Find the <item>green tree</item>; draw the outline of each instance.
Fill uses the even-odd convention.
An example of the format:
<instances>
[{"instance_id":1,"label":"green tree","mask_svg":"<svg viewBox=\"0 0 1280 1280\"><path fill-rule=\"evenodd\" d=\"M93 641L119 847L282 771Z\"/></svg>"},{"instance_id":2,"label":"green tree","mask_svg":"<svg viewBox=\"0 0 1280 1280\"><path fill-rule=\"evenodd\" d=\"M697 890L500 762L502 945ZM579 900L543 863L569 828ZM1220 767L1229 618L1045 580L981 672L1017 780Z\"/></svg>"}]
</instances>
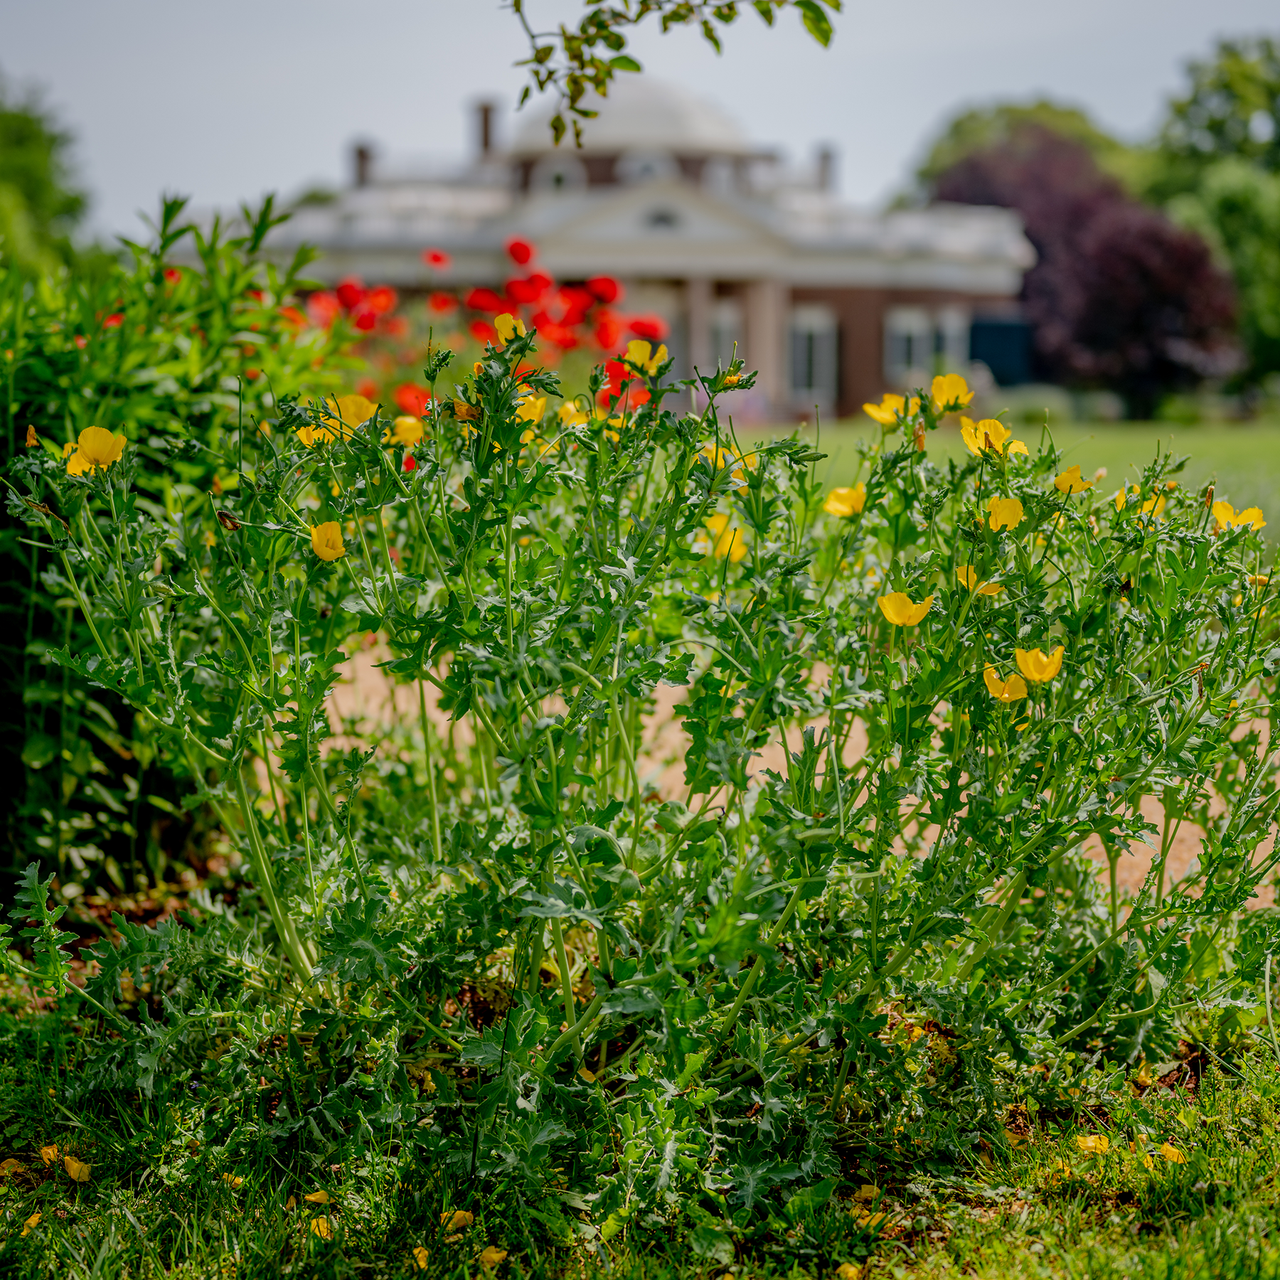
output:
<instances>
[{"instance_id":1,"label":"green tree","mask_svg":"<svg viewBox=\"0 0 1280 1280\"><path fill-rule=\"evenodd\" d=\"M1195 190L1206 171L1225 158L1240 158L1270 173L1280 172L1280 43L1268 36L1219 42L1214 59L1189 64L1190 88L1184 96L1171 100L1160 136L1147 190L1148 198L1162 204L1179 194Z\"/></svg>"},{"instance_id":2,"label":"green tree","mask_svg":"<svg viewBox=\"0 0 1280 1280\"><path fill-rule=\"evenodd\" d=\"M1229 266L1235 280L1239 301L1240 333L1249 361L1241 376L1246 383L1254 383L1270 373L1280 372L1280 174L1271 173L1241 158L1227 158L1204 170L1196 190L1179 196L1170 202L1169 211L1174 220L1198 232L1210 243L1220 261Z\"/></svg>"},{"instance_id":3,"label":"green tree","mask_svg":"<svg viewBox=\"0 0 1280 1280\"><path fill-rule=\"evenodd\" d=\"M1027 104L1003 103L967 110L954 117L932 146L916 175L923 196L933 195L940 177L969 156L1007 144L1027 126L1037 126L1086 147L1100 168L1132 192L1142 187L1151 156L1143 149L1128 146L1099 128L1083 110L1042 99Z\"/></svg>"},{"instance_id":4,"label":"green tree","mask_svg":"<svg viewBox=\"0 0 1280 1280\"><path fill-rule=\"evenodd\" d=\"M69 236L87 209L86 195L75 188L69 154L73 136L58 125L51 112L33 96L21 101L10 100L0 81L0 260L27 266L44 266L71 255Z\"/></svg>"}]
</instances>

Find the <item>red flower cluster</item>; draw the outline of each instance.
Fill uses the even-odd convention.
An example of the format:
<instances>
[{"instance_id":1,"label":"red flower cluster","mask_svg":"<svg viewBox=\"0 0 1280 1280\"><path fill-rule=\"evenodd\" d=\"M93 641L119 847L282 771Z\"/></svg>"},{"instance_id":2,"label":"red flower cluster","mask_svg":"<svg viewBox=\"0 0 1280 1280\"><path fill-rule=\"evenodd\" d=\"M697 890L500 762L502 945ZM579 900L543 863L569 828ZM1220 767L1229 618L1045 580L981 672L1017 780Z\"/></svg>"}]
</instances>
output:
<instances>
[{"instance_id":1,"label":"red flower cluster","mask_svg":"<svg viewBox=\"0 0 1280 1280\"><path fill-rule=\"evenodd\" d=\"M358 278L349 277L339 282L334 291L321 291L311 295L307 302L308 317L317 327L329 328L340 315L346 314L355 328L362 333L370 333L379 328L396 336L408 331L403 319L392 316L399 300L396 290L388 286L366 287Z\"/></svg>"}]
</instances>

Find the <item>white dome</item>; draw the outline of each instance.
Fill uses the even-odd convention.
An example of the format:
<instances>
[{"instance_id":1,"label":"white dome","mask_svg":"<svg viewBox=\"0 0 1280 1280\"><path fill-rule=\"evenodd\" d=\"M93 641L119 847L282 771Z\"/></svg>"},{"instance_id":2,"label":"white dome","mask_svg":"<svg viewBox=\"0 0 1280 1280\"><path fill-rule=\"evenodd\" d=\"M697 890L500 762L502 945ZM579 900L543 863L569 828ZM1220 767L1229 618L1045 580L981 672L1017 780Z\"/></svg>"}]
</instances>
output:
<instances>
[{"instance_id":1,"label":"white dome","mask_svg":"<svg viewBox=\"0 0 1280 1280\"><path fill-rule=\"evenodd\" d=\"M582 131L583 153L653 152L664 151L686 154L748 154L754 149L737 125L717 107L687 92L683 87L642 75L624 74L613 80L606 99L589 93L580 104L599 112L595 118L579 119ZM511 151L516 156L533 156L555 150L549 122L557 107L552 102L523 117L515 133ZM571 124L559 150L575 152ZM575 117L565 111L566 122Z\"/></svg>"}]
</instances>

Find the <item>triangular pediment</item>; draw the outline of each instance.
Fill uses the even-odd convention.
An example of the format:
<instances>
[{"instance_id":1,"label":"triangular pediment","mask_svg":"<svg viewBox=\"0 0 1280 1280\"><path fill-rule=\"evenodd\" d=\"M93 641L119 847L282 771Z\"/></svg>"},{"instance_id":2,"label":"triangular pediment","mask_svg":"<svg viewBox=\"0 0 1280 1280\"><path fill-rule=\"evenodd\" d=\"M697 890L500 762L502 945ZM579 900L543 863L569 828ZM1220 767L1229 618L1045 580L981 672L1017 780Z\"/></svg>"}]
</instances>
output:
<instances>
[{"instance_id":1,"label":"triangular pediment","mask_svg":"<svg viewBox=\"0 0 1280 1280\"><path fill-rule=\"evenodd\" d=\"M568 197L535 197L521 211L520 223L536 237L543 259L566 275L589 269L598 261L617 273L658 263L699 274L712 269L758 267L785 256L789 247L763 219L684 182L654 181L603 194L589 193Z\"/></svg>"}]
</instances>

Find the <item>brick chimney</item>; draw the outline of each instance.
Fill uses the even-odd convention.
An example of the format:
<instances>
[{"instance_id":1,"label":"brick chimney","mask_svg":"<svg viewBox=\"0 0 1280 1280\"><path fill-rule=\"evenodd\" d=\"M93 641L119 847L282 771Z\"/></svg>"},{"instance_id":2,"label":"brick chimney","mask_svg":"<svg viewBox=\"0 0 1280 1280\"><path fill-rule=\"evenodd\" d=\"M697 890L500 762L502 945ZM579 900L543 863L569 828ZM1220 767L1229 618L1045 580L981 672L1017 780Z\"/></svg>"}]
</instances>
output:
<instances>
[{"instance_id":1,"label":"brick chimney","mask_svg":"<svg viewBox=\"0 0 1280 1280\"><path fill-rule=\"evenodd\" d=\"M353 169L354 183L356 187L364 187L369 185L372 179L372 172L374 156L373 149L368 143L358 142L353 149Z\"/></svg>"},{"instance_id":2,"label":"brick chimney","mask_svg":"<svg viewBox=\"0 0 1280 1280\"><path fill-rule=\"evenodd\" d=\"M480 101L476 109L479 155L483 161L490 158L495 148L495 128L496 104L490 101Z\"/></svg>"},{"instance_id":3,"label":"brick chimney","mask_svg":"<svg viewBox=\"0 0 1280 1280\"><path fill-rule=\"evenodd\" d=\"M826 191L832 191L835 185L836 153L834 146L824 143L819 146L817 153L817 185L819 190Z\"/></svg>"}]
</instances>

